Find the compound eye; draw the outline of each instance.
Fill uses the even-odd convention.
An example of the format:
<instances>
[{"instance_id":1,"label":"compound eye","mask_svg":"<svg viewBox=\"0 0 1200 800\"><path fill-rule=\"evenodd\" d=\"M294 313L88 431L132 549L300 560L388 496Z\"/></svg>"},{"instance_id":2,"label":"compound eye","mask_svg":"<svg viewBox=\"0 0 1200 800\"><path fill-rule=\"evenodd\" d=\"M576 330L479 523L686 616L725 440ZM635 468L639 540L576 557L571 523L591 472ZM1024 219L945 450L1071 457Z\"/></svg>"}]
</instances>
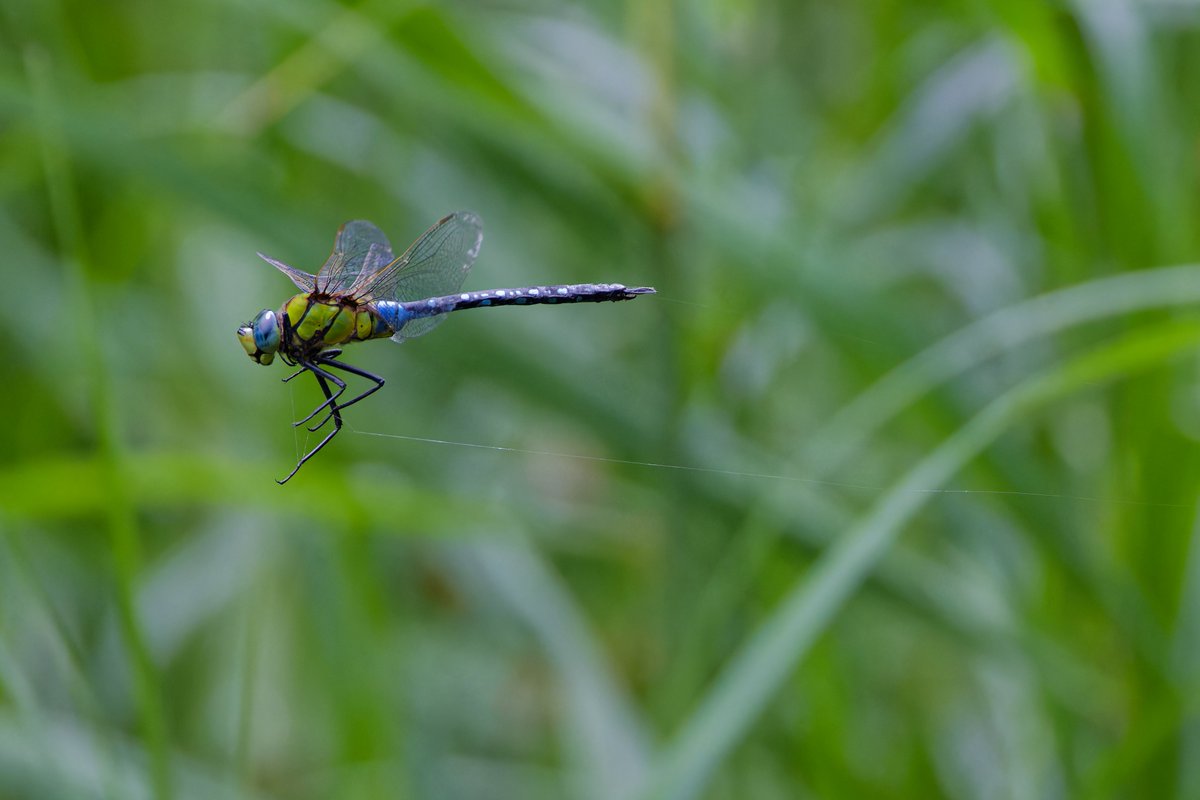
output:
<instances>
[{"instance_id":1,"label":"compound eye","mask_svg":"<svg viewBox=\"0 0 1200 800\"><path fill-rule=\"evenodd\" d=\"M274 352L279 348L280 334L276 321L276 315L274 311L265 309L256 316L252 324L254 341L258 349L265 352Z\"/></svg>"}]
</instances>

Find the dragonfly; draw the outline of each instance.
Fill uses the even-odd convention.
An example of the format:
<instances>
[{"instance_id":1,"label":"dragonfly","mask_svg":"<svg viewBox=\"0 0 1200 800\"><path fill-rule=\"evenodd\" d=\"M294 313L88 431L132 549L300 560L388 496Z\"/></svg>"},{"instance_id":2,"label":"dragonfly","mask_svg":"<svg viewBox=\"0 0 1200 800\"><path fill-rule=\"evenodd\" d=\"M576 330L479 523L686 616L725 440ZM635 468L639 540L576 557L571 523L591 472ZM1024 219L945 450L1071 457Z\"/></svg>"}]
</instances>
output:
<instances>
[{"instance_id":1,"label":"dragonfly","mask_svg":"<svg viewBox=\"0 0 1200 800\"><path fill-rule=\"evenodd\" d=\"M653 287L630 287L614 283L548 285L466 292L460 290L482 246L482 220L471 212L455 212L439 220L397 258L385 234L370 221L348 221L338 230L330 257L314 275L258 252L258 256L285 274L300 291L275 310L265 309L237 329L237 337L249 357L258 364L270 365L277 355L287 365L300 368L282 380L286 383L306 372L314 376L326 400L293 426L304 425L323 415L308 431L317 432L332 421L332 428L278 484L286 483L339 433L343 426L342 412L385 386L384 378L340 360L344 347L350 343L387 338L399 343L429 332L454 311L495 306L623 301L656 292ZM350 399L342 401L348 385L338 372L369 380L372 385Z\"/></svg>"}]
</instances>

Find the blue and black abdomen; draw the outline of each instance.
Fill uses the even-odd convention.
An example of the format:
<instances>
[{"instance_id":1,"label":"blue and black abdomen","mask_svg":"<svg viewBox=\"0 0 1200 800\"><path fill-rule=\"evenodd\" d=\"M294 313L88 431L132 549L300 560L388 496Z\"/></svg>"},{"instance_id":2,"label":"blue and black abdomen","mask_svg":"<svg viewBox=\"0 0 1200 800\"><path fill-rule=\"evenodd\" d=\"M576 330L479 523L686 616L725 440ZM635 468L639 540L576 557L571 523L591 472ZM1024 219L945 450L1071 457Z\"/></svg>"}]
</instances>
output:
<instances>
[{"instance_id":1,"label":"blue and black abdomen","mask_svg":"<svg viewBox=\"0 0 1200 800\"><path fill-rule=\"evenodd\" d=\"M381 301L373 304L380 317L397 332L410 322L466 309L510 305L558 304L589 302L615 302L633 299L639 295L656 293L652 287L627 287L621 284L576 284L529 287L514 289L498 289L463 293L407 302Z\"/></svg>"}]
</instances>

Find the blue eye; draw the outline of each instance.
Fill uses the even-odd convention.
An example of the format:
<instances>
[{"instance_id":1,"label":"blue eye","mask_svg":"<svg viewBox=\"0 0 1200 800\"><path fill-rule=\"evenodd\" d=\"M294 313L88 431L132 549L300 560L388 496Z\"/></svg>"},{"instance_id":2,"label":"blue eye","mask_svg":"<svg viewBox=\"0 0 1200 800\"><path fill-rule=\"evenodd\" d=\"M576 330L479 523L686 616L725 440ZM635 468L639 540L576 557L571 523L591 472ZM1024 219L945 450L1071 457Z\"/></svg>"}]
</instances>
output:
<instances>
[{"instance_id":1,"label":"blue eye","mask_svg":"<svg viewBox=\"0 0 1200 800\"><path fill-rule=\"evenodd\" d=\"M275 312L268 309L261 312L257 315L252 324L254 341L259 350L266 352L273 352L278 349L280 338L280 333L277 325Z\"/></svg>"}]
</instances>

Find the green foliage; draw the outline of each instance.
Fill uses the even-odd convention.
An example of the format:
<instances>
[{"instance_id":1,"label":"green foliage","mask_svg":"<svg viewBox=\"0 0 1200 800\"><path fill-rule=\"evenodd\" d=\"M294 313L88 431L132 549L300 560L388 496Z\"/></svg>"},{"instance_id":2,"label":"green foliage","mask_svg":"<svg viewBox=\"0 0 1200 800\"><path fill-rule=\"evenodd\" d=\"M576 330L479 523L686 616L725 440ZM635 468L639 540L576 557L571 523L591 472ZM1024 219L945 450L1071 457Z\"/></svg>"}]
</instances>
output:
<instances>
[{"instance_id":1,"label":"green foliage","mask_svg":"<svg viewBox=\"0 0 1200 800\"><path fill-rule=\"evenodd\" d=\"M1195 689L1200 667L1200 550L1195 536L1199 464L1197 187L1200 10L1165 2L892 4L740 1L563 5L259 0L104 4L67 1L0 5L1 356L8 368L0 465L0 798L406 798L1193 797L1200 795ZM314 270L345 219L373 219L402 248L442 214L476 210L487 231L468 289L595 281L657 286L660 294L624 304L473 311L410 343L356 345L352 361L388 378L384 390L346 412L349 428L285 487L275 485L314 438L288 425L318 402L317 388L249 362L234 329L292 290L254 251Z\"/></svg>"}]
</instances>

